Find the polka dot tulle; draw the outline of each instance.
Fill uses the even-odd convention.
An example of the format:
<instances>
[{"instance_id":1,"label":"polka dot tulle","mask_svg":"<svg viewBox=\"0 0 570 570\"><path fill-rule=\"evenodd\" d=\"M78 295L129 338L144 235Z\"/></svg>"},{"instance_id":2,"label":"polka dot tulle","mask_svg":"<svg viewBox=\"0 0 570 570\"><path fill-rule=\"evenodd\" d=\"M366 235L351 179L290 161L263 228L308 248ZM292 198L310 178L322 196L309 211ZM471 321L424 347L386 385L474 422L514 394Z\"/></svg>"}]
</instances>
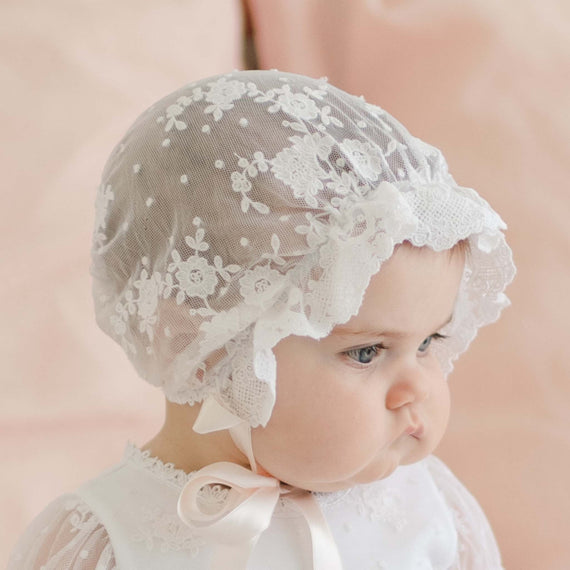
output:
<instances>
[{"instance_id":1,"label":"polka dot tulle","mask_svg":"<svg viewBox=\"0 0 570 570\"><path fill-rule=\"evenodd\" d=\"M212 395L227 410L252 426L265 425L276 401L274 344L291 334L320 338L358 312L368 282L402 241L443 251L468 238L470 252L454 317L445 333L447 339L438 345L438 355L446 373L475 336L479 327L495 320L508 302L503 291L514 275L511 254L503 236L504 222L475 191L456 185L440 152L412 135L384 110L329 85L326 81L275 71L233 72L190 84L160 100L138 118L108 160L97 196L92 268L97 319L103 330L120 343L142 377L161 388L172 402L196 403Z\"/></svg>"}]
</instances>

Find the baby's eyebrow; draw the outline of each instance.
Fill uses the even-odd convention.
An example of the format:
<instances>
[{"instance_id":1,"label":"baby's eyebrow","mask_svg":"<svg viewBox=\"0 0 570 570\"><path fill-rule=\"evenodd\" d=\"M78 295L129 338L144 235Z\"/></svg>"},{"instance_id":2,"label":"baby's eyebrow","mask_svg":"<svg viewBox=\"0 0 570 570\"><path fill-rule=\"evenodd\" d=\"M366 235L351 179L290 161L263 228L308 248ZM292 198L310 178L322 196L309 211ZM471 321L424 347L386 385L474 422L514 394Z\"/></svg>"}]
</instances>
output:
<instances>
[{"instance_id":1,"label":"baby's eyebrow","mask_svg":"<svg viewBox=\"0 0 570 570\"><path fill-rule=\"evenodd\" d=\"M381 337L402 338L410 335L407 332L394 329L381 330L365 329L360 329L356 330L346 326L347 325L339 325L332 330L331 334L340 336L361 337ZM434 331L439 331L453 320L453 312L442 324L434 329Z\"/></svg>"}]
</instances>

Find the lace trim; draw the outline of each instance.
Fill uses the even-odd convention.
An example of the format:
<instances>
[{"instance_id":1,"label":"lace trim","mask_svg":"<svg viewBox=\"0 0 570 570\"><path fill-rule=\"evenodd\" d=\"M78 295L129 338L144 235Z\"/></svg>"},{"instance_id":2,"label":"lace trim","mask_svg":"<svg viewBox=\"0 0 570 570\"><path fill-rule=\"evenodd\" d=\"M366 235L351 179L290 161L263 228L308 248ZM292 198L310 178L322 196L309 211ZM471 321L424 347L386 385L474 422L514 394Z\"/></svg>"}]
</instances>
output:
<instances>
[{"instance_id":1,"label":"lace trim","mask_svg":"<svg viewBox=\"0 0 570 570\"><path fill-rule=\"evenodd\" d=\"M243 71L205 79L185 86L162 99L136 121L107 163L97 197L92 269L97 319L103 330L122 345L143 379L162 387L168 399L181 404L199 402L212 395L226 409L254 427L268 423L275 402L276 362L272 348L290 334L319 339L357 313L371 278L392 255L395 245L407 240L419 247L426 245L437 251L449 249L461 239L470 238L471 254L452 323L444 335L450 338L436 353L445 373L450 373L453 360L467 348L480 326L496 320L508 301L502 292L515 275L510 252L501 232L507 226L475 191L455 185L441 152L413 136L385 111L320 81L276 71ZM180 149L203 147L190 172ZM222 201L226 210L223 216L211 216ZM176 315L165 309L175 301L179 308ZM220 193L203 191L214 182ZM246 137L247 128L265 136ZM205 364L215 352L216 365Z\"/></svg>"},{"instance_id":2,"label":"lace trim","mask_svg":"<svg viewBox=\"0 0 570 570\"><path fill-rule=\"evenodd\" d=\"M323 492L313 493L321 509L325 511L330 509L341 503L347 503L355 506L360 516L366 517L373 521L384 521L400 531L405 527L407 523L397 490L392 488L380 490L364 485L336 492L325 493ZM176 468L173 463L165 463L159 459L150 455L150 451L143 451L131 442L128 441L125 452L125 460L132 464L151 473L161 480L175 485L181 489L189 479L192 474ZM210 512L219 510L222 504L227 497L227 489L217 486L204 488L200 498ZM286 495L281 497L275 509L274 516L281 518L295 518L301 515ZM192 543L192 550L198 545ZM188 548L189 544L183 547Z\"/></svg>"},{"instance_id":3,"label":"lace trim","mask_svg":"<svg viewBox=\"0 0 570 570\"><path fill-rule=\"evenodd\" d=\"M353 488L343 490L334 492L314 492L313 494L322 509L328 509L333 507L343 502L346 497L353 491Z\"/></svg>"},{"instance_id":4,"label":"lace trim","mask_svg":"<svg viewBox=\"0 0 570 570\"><path fill-rule=\"evenodd\" d=\"M181 469L177 469L173 463L165 463L158 458L150 455L150 450L143 451L132 442L128 442L124 454L124 461L132 464L139 468L149 472L159 479L167 483L173 484L181 489L188 481L193 472L187 473ZM314 494L319 504L322 509L328 509L341 502L350 492L350 490L327 493L320 492ZM286 516L301 516L299 512L292 506L284 495L279 501L274 514L281 517ZM202 499L207 502L209 496L206 491ZM210 494L215 493L217 501L220 497L213 490L209 490Z\"/></svg>"},{"instance_id":5,"label":"lace trim","mask_svg":"<svg viewBox=\"0 0 570 570\"><path fill-rule=\"evenodd\" d=\"M165 482L181 488L186 484L193 473L186 473L184 470L176 468L173 463L165 463L158 458L151 455L149 450L143 451L131 442L127 442L123 460L132 464L139 468L151 473L156 477Z\"/></svg>"}]
</instances>

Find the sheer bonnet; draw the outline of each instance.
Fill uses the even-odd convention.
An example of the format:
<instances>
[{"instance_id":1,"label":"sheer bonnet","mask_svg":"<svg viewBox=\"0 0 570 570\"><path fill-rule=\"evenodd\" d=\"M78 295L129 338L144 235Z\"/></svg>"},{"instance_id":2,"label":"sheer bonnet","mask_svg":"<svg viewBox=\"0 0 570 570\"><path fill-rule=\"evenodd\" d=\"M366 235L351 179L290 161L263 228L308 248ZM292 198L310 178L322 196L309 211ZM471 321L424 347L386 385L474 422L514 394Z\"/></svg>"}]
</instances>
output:
<instances>
[{"instance_id":1,"label":"sheer bonnet","mask_svg":"<svg viewBox=\"0 0 570 570\"><path fill-rule=\"evenodd\" d=\"M504 290L515 274L511 254L503 236L504 222L474 190L456 185L439 150L417 139L385 111L320 80L277 71L235 72L191 83L160 100L139 117L109 157L98 192L92 254L92 269L96 317L101 328L122 346L139 373L147 381L162 388L167 398L176 403L213 402L251 427L267 424L275 401L276 364L272 349L282 338L292 334L320 338L358 312L369 280L403 240L441 251L468 237L470 247L454 317L444 332L451 337L436 347L445 372L450 372L453 360L468 347L480 326L493 322L508 303Z\"/></svg>"}]
</instances>

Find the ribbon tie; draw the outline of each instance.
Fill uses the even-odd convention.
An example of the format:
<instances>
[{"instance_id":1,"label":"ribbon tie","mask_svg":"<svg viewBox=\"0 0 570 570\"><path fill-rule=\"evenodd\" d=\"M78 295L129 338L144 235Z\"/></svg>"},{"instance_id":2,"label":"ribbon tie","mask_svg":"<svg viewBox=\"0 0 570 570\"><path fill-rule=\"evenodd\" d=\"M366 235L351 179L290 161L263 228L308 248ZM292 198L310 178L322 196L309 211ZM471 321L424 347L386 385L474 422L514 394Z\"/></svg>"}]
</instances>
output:
<instances>
[{"instance_id":1,"label":"ribbon tie","mask_svg":"<svg viewBox=\"0 0 570 570\"><path fill-rule=\"evenodd\" d=\"M307 491L291 490L282 486L278 480L272 477L260 475L236 464L225 462L219 462L208 466L194 473L183 488L178 501L178 514L183 522L219 547L213 558L211 567L217 569L245 570L251 553L261 535L268 527L280 496L286 494L307 521L311 535L313 556L313 570L342 570L342 566L336 545L323 515L313 495ZM200 505L202 488L221 485L228 489L223 503L212 512Z\"/></svg>"}]
</instances>

